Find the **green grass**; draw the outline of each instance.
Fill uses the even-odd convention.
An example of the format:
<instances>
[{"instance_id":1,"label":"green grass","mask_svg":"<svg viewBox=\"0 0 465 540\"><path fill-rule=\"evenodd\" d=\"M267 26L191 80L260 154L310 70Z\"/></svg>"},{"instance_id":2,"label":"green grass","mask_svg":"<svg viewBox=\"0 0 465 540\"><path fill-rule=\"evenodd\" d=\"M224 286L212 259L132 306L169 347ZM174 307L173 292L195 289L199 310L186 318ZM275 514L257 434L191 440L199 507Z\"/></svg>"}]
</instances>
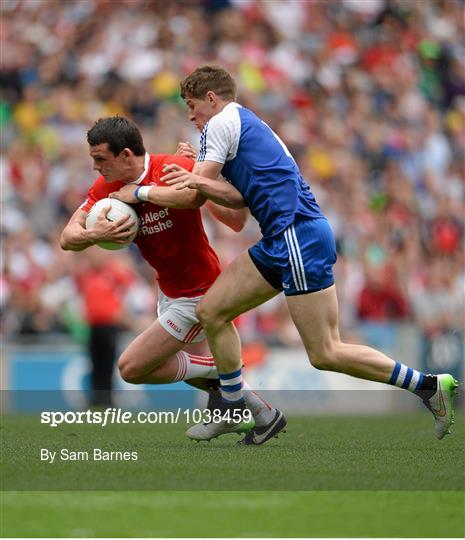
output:
<instances>
[{"instance_id":1,"label":"green grass","mask_svg":"<svg viewBox=\"0 0 465 540\"><path fill-rule=\"evenodd\" d=\"M440 441L434 438L432 418L426 414L401 417L302 417L290 419L287 433L277 440L273 439L261 447L236 447L237 435L229 435L209 443L194 443L184 437L185 424L141 425L136 424L100 426L96 425L62 425L55 428L40 424L38 416L11 416L3 419L3 458L2 483L5 490L116 490L121 489L144 490L248 490L253 491L272 490L461 490L464 485L464 422L456 423L454 435ZM40 451L43 447L58 452L62 449L89 452L89 461L56 461L52 464L40 461ZM138 451L138 461L93 462L92 451L95 447L110 451Z\"/></svg>"},{"instance_id":2,"label":"green grass","mask_svg":"<svg viewBox=\"0 0 465 540\"><path fill-rule=\"evenodd\" d=\"M127 426L65 426L54 428L39 425L38 417L3 417L2 515L1 536L22 537L118 536L123 537L229 536L262 537L323 536L462 537L464 533L464 427L462 417L455 427L454 434L440 442L434 438L432 417L421 415L380 417L302 417L290 419L288 434L257 448L237 448L234 434L212 442L196 444L183 438L184 425ZM39 462L39 450L43 448L89 450L95 447L111 450L138 450L138 462L60 462L49 464Z\"/></svg>"},{"instance_id":3,"label":"green grass","mask_svg":"<svg viewBox=\"0 0 465 540\"><path fill-rule=\"evenodd\" d=\"M458 492L145 492L11 492L5 494L2 503L4 514L1 535L11 537L163 537L344 537L464 537L464 495Z\"/></svg>"}]
</instances>

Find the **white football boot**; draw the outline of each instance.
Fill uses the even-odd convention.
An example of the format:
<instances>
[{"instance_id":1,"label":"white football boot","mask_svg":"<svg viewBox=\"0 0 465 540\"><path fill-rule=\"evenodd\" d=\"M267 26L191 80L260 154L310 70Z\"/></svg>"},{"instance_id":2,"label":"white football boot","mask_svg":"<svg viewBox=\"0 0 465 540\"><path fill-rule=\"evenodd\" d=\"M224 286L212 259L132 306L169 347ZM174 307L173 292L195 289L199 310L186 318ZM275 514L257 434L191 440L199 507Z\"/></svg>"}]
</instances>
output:
<instances>
[{"instance_id":1,"label":"white football boot","mask_svg":"<svg viewBox=\"0 0 465 540\"><path fill-rule=\"evenodd\" d=\"M238 423L222 420L218 422L201 423L190 427L186 432L186 436L192 440L201 441L209 441L222 435L234 433L241 434L246 434L254 427L255 423L253 419L249 422L243 421Z\"/></svg>"}]
</instances>

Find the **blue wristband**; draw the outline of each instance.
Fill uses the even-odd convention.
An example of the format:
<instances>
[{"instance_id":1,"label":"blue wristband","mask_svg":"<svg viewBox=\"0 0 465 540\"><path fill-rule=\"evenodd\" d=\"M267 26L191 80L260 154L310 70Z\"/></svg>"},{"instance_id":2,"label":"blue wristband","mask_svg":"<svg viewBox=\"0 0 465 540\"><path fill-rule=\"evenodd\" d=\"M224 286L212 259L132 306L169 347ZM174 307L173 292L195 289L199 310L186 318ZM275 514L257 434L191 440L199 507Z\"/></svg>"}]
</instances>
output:
<instances>
[{"instance_id":1,"label":"blue wristband","mask_svg":"<svg viewBox=\"0 0 465 540\"><path fill-rule=\"evenodd\" d=\"M152 187L153 186L140 186L135 190L134 195L138 201L143 202L149 201L148 194Z\"/></svg>"}]
</instances>

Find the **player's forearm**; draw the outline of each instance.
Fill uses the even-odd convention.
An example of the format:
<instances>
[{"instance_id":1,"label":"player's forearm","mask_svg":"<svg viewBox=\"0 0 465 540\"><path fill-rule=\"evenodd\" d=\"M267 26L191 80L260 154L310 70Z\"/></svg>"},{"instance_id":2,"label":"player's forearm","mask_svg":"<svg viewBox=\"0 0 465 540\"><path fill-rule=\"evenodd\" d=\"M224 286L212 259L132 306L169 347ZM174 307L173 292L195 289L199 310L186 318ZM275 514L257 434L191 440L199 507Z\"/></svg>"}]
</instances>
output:
<instances>
[{"instance_id":1,"label":"player's forearm","mask_svg":"<svg viewBox=\"0 0 465 540\"><path fill-rule=\"evenodd\" d=\"M81 251L95 244L98 241L93 230L87 230L78 223L74 223L67 226L63 231L60 238L60 245L63 250L77 251Z\"/></svg>"},{"instance_id":2,"label":"player's forearm","mask_svg":"<svg viewBox=\"0 0 465 540\"><path fill-rule=\"evenodd\" d=\"M199 192L195 190L186 190L180 191L170 187L159 187L155 186L146 192L146 199L150 202L157 205L170 208L186 209L193 208L198 208L204 204L206 198Z\"/></svg>"},{"instance_id":3,"label":"player's forearm","mask_svg":"<svg viewBox=\"0 0 465 540\"><path fill-rule=\"evenodd\" d=\"M207 200L207 207L211 214L218 220L236 232L240 232L244 227L248 219L249 213L247 208L236 209L228 208L222 205L217 204L210 200Z\"/></svg>"},{"instance_id":4,"label":"player's forearm","mask_svg":"<svg viewBox=\"0 0 465 540\"><path fill-rule=\"evenodd\" d=\"M196 189L202 193L207 198L217 204L233 209L240 209L246 206L245 202L239 191L226 181L222 180L214 180L206 177L198 176L195 185Z\"/></svg>"}]
</instances>

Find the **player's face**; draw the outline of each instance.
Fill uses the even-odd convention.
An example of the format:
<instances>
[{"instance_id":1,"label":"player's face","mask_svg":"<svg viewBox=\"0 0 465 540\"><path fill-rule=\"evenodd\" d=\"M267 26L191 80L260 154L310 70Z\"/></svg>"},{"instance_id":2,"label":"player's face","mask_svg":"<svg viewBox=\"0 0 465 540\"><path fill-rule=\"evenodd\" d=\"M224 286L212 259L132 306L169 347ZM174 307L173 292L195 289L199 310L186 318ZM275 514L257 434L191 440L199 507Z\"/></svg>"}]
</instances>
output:
<instances>
[{"instance_id":1,"label":"player's face","mask_svg":"<svg viewBox=\"0 0 465 540\"><path fill-rule=\"evenodd\" d=\"M190 121L193 122L199 131L202 132L206 123L218 112L215 108L215 104L208 95L204 99L190 98L186 98L186 104L188 108L188 116Z\"/></svg>"},{"instance_id":2,"label":"player's face","mask_svg":"<svg viewBox=\"0 0 465 540\"><path fill-rule=\"evenodd\" d=\"M99 172L107 182L111 182L124 179L127 172L127 167L122 151L117 157L109 150L107 142L96 146L90 146L90 155L93 160L93 169Z\"/></svg>"}]
</instances>

